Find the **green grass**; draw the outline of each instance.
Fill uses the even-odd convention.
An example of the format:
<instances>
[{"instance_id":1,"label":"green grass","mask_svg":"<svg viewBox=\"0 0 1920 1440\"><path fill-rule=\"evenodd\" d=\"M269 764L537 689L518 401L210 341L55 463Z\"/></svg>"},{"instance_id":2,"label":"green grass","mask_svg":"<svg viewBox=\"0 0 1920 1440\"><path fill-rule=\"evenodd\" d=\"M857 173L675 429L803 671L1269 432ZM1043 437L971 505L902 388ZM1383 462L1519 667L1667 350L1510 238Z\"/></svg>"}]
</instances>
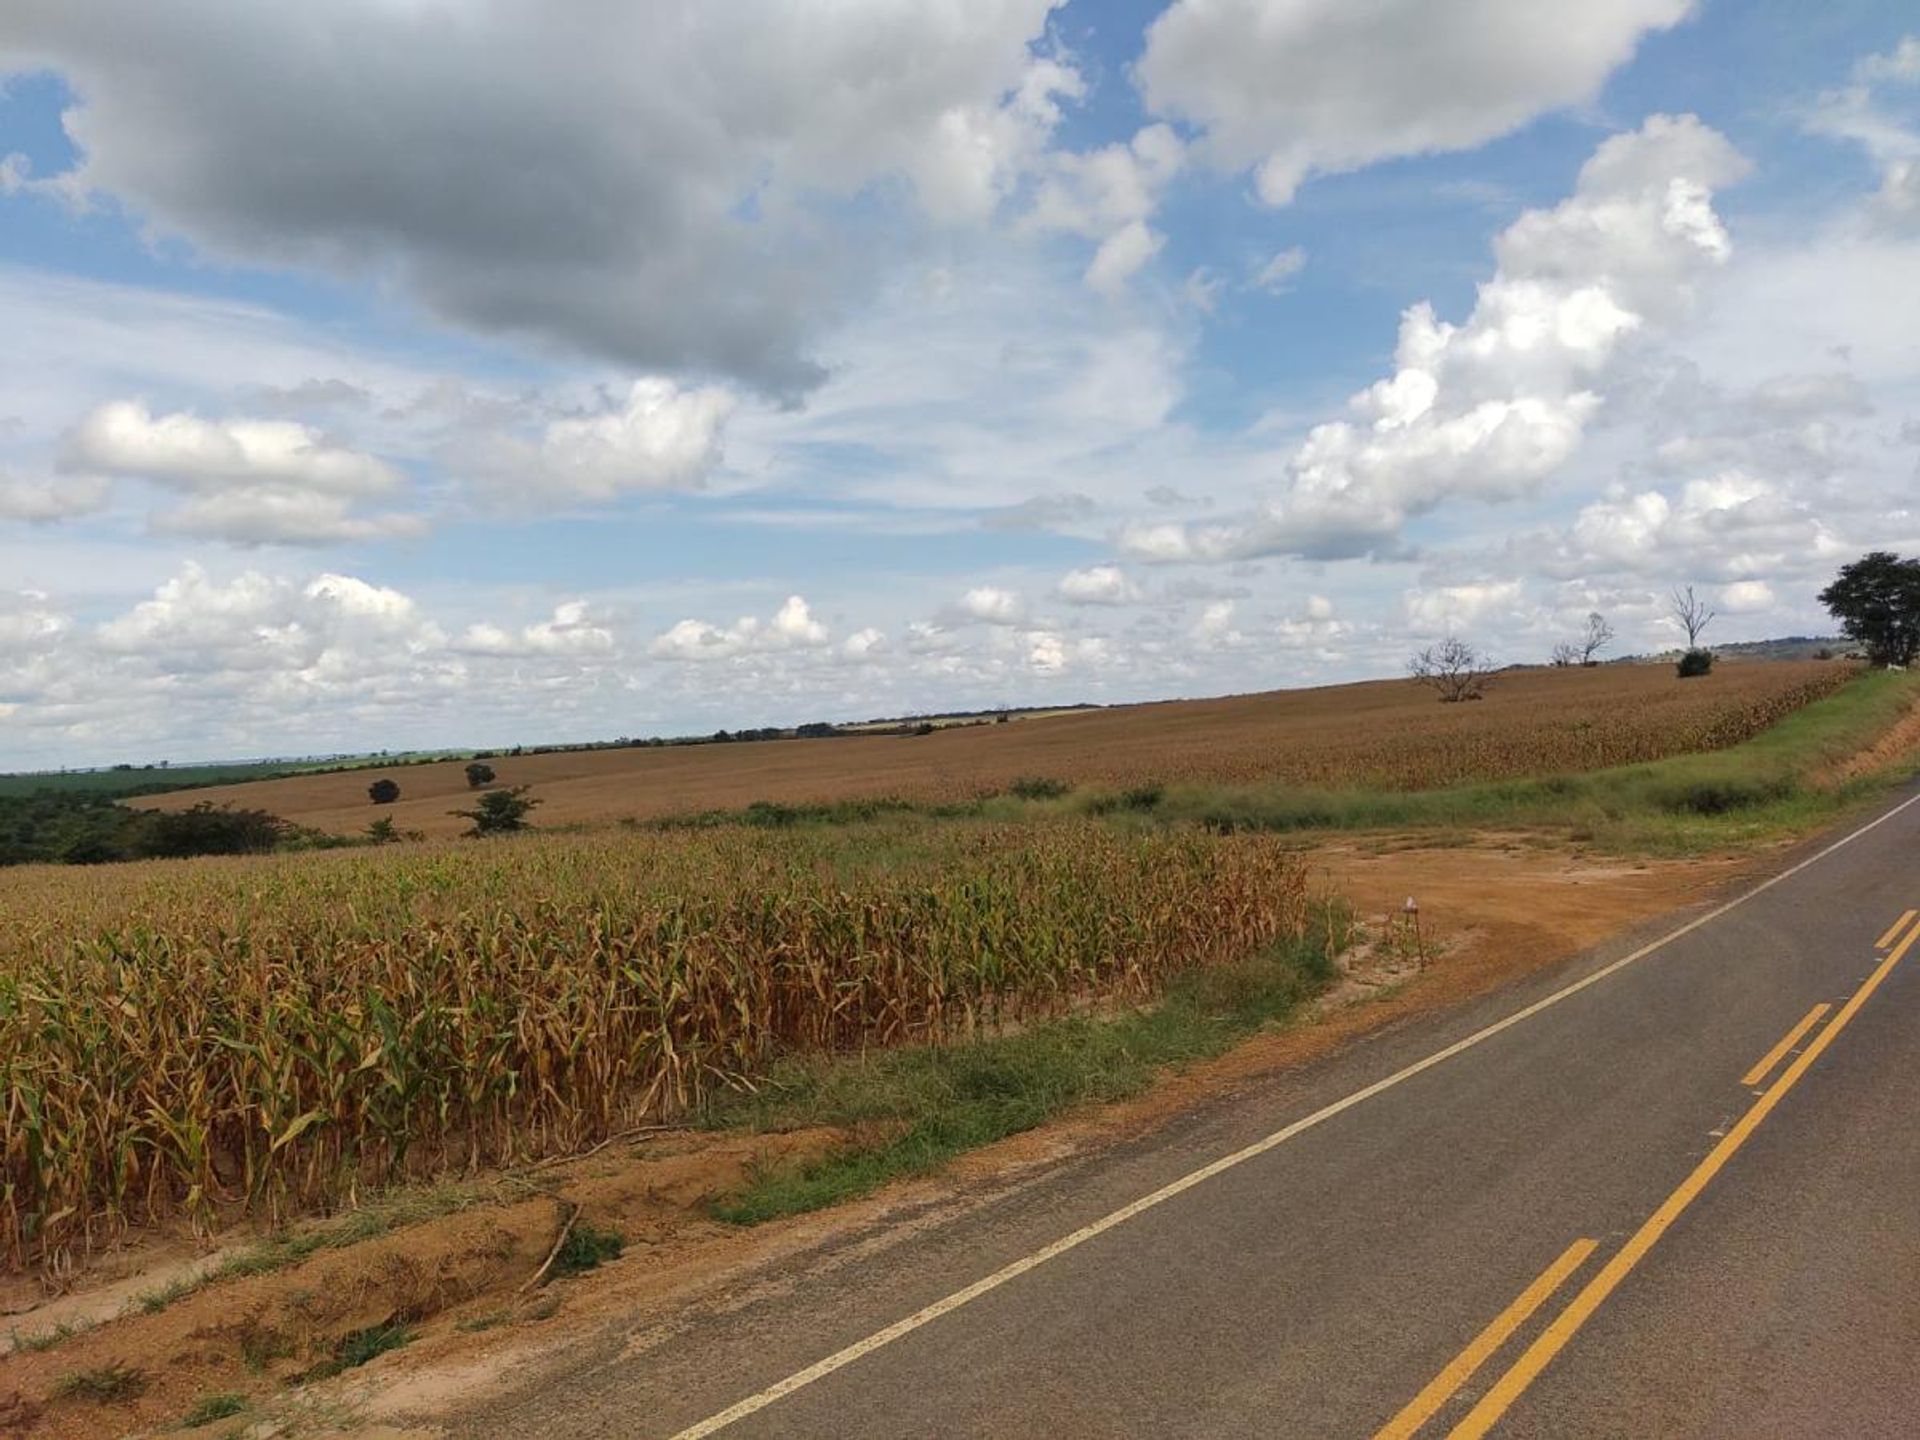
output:
<instances>
[{"instance_id":1,"label":"green grass","mask_svg":"<svg viewBox=\"0 0 1920 1440\"><path fill-rule=\"evenodd\" d=\"M142 1370L116 1362L64 1374L55 1383L51 1391L56 1398L78 1398L100 1403L131 1400L139 1396L147 1388L148 1378Z\"/></svg>"},{"instance_id":2,"label":"green grass","mask_svg":"<svg viewBox=\"0 0 1920 1440\"><path fill-rule=\"evenodd\" d=\"M367 1364L381 1355L402 1347L417 1337L403 1321L396 1320L352 1331L338 1338L330 1348L325 1358L289 1382L303 1384L332 1377Z\"/></svg>"},{"instance_id":3,"label":"green grass","mask_svg":"<svg viewBox=\"0 0 1920 1440\"><path fill-rule=\"evenodd\" d=\"M620 1256L624 1247L624 1237L616 1231L596 1227L581 1220L572 1227L556 1255L550 1273L550 1278L561 1278L585 1273Z\"/></svg>"},{"instance_id":4,"label":"green grass","mask_svg":"<svg viewBox=\"0 0 1920 1440\"><path fill-rule=\"evenodd\" d=\"M1315 935L1234 965L1194 972L1174 980L1158 1004L1109 1017L1072 1017L950 1046L917 1046L859 1056L786 1062L753 1093L716 1103L707 1119L716 1126L778 1131L820 1125L845 1128L858 1138L830 1154L803 1164L765 1166L740 1190L711 1207L717 1218L744 1225L820 1208L867 1193L894 1179L927 1171L968 1150L1029 1129L1073 1106L1140 1094L1163 1068L1216 1055L1267 1024L1287 1019L1334 975L1333 956L1346 943L1349 921L1344 911L1329 909Z\"/></svg>"},{"instance_id":5,"label":"green grass","mask_svg":"<svg viewBox=\"0 0 1920 1440\"><path fill-rule=\"evenodd\" d=\"M250 1406L247 1397L236 1392L219 1392L202 1396L184 1416L181 1423L187 1428L200 1428L220 1420L243 1414Z\"/></svg>"},{"instance_id":6,"label":"green grass","mask_svg":"<svg viewBox=\"0 0 1920 1440\"><path fill-rule=\"evenodd\" d=\"M89 1320L81 1320L59 1323L45 1330L24 1333L15 1328L9 1332L14 1350L21 1353L36 1353L46 1351L78 1335L83 1334L95 1328L97 1322Z\"/></svg>"}]
</instances>

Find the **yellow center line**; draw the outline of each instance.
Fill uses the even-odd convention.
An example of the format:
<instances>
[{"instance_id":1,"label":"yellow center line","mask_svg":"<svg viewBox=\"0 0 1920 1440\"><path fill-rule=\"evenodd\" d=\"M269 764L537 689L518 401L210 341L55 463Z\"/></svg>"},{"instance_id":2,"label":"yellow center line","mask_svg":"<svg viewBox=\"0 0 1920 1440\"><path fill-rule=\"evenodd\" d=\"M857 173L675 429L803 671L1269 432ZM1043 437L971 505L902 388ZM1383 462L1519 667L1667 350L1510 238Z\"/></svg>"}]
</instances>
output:
<instances>
[{"instance_id":1,"label":"yellow center line","mask_svg":"<svg viewBox=\"0 0 1920 1440\"><path fill-rule=\"evenodd\" d=\"M1677 1188L1610 1259L1449 1434L1449 1440L1475 1440L1485 1436L1744 1143L1838 1035L1920 937L1920 927L1915 927L1866 979L1838 1013Z\"/></svg>"},{"instance_id":2,"label":"yellow center line","mask_svg":"<svg viewBox=\"0 0 1920 1440\"><path fill-rule=\"evenodd\" d=\"M1876 942L1875 949L1883 950L1890 946L1901 932L1920 912L1909 908L1894 923Z\"/></svg>"},{"instance_id":3,"label":"yellow center line","mask_svg":"<svg viewBox=\"0 0 1920 1440\"><path fill-rule=\"evenodd\" d=\"M1451 1399L1458 1389L1497 1351L1598 1247L1594 1239L1577 1239L1461 1351L1417 1396L1377 1433L1373 1440L1407 1440Z\"/></svg>"},{"instance_id":4,"label":"yellow center line","mask_svg":"<svg viewBox=\"0 0 1920 1440\"><path fill-rule=\"evenodd\" d=\"M1831 1007L1823 1002L1816 1005L1771 1049L1741 1078L1741 1085L1749 1087L1757 1085L1804 1036Z\"/></svg>"}]
</instances>

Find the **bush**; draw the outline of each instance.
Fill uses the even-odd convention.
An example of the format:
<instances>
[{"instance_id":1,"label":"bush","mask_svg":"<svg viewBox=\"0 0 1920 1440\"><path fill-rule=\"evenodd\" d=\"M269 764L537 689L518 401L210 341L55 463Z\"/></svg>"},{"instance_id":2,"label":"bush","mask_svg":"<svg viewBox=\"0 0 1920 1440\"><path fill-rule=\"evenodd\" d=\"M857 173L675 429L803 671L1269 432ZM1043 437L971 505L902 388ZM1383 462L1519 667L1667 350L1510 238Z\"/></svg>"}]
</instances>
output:
<instances>
[{"instance_id":1,"label":"bush","mask_svg":"<svg viewBox=\"0 0 1920 1440\"><path fill-rule=\"evenodd\" d=\"M526 798L527 785L491 790L482 795L476 808L469 810L454 810L448 813L473 821L468 834L474 836L512 832L527 828L526 815L542 801Z\"/></svg>"},{"instance_id":2,"label":"bush","mask_svg":"<svg viewBox=\"0 0 1920 1440\"><path fill-rule=\"evenodd\" d=\"M475 761L466 765L464 774L470 788L477 789L493 783L496 777L494 770L489 765Z\"/></svg>"},{"instance_id":3,"label":"bush","mask_svg":"<svg viewBox=\"0 0 1920 1440\"><path fill-rule=\"evenodd\" d=\"M289 829L287 822L263 810L237 810L203 801L183 811L155 814L148 822L140 849L152 856L174 858L197 855L255 853L273 850Z\"/></svg>"},{"instance_id":4,"label":"bush","mask_svg":"<svg viewBox=\"0 0 1920 1440\"><path fill-rule=\"evenodd\" d=\"M1693 648L1686 651L1681 657L1677 665L1677 675L1681 678L1691 678L1708 675L1712 667L1715 658L1710 651L1699 648Z\"/></svg>"},{"instance_id":5,"label":"bush","mask_svg":"<svg viewBox=\"0 0 1920 1440\"><path fill-rule=\"evenodd\" d=\"M1013 795L1024 800L1037 800L1057 798L1066 795L1072 787L1066 781L1045 777L1021 777L1012 783L1010 790Z\"/></svg>"},{"instance_id":6,"label":"bush","mask_svg":"<svg viewBox=\"0 0 1920 1440\"><path fill-rule=\"evenodd\" d=\"M371 783L368 788L369 799L376 804L392 804L400 798L401 791L397 782L389 778L382 778Z\"/></svg>"}]
</instances>

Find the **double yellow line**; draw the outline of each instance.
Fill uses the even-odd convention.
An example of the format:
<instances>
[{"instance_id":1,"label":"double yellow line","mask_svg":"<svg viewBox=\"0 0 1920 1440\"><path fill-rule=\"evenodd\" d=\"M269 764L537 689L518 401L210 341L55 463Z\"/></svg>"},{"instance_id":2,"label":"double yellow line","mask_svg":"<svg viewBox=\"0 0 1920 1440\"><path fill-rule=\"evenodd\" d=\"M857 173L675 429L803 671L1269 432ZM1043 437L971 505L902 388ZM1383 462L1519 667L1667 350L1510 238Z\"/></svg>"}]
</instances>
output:
<instances>
[{"instance_id":1,"label":"double yellow line","mask_svg":"<svg viewBox=\"0 0 1920 1440\"><path fill-rule=\"evenodd\" d=\"M1919 912L1909 909L1878 939L1875 949L1889 952L1831 1020L1792 1061L1697 1166L1519 1356L1448 1435L1448 1440L1475 1440L1487 1434L1733 1156L1851 1020L1920 937ZM1598 1248L1595 1241L1583 1238L1570 1246L1375 1436L1375 1440L1407 1440L1444 1407L1459 1389ZM1741 1078L1744 1086L1758 1085L1819 1023L1830 1007L1819 1003Z\"/></svg>"}]
</instances>

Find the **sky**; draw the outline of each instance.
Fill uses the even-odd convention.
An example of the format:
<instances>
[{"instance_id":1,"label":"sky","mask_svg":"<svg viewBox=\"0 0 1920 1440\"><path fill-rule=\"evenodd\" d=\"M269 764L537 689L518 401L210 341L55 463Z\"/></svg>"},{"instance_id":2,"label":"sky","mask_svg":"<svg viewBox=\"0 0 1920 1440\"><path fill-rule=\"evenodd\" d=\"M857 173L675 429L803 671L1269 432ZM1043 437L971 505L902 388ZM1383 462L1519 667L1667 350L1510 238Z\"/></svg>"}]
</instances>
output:
<instances>
[{"instance_id":1,"label":"sky","mask_svg":"<svg viewBox=\"0 0 1920 1440\"><path fill-rule=\"evenodd\" d=\"M1839 565L1869 549L1920 550L1920 33L1908 3L1693 0L1171 0L580 1L342 0L324 6L11 0L0 15L0 768L583 740L960 709L1234 693L1402 673L1409 653L1451 633L1506 663L1540 661L1602 611L1626 653L1673 646L1668 592L1690 584L1718 610L1709 641L1832 632L1815 596Z\"/></svg>"}]
</instances>

